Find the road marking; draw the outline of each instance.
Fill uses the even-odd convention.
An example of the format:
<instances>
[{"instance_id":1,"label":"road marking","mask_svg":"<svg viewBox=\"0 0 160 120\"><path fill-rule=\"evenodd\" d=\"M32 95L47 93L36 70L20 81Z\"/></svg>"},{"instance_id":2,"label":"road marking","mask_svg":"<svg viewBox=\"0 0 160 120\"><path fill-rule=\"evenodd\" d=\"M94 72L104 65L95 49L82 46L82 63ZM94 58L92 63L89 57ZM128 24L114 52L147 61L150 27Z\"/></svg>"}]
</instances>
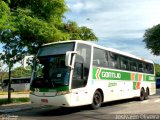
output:
<instances>
[{"instance_id":1,"label":"road marking","mask_svg":"<svg viewBox=\"0 0 160 120\"><path fill-rule=\"evenodd\" d=\"M160 102L160 99L158 99L153 101L151 100L147 100L139 102L142 103L149 103L150 102L151 103L156 102L154 103Z\"/></svg>"},{"instance_id":2,"label":"road marking","mask_svg":"<svg viewBox=\"0 0 160 120\"><path fill-rule=\"evenodd\" d=\"M130 103L134 103L133 100L132 102L128 102Z\"/></svg>"},{"instance_id":3,"label":"road marking","mask_svg":"<svg viewBox=\"0 0 160 120\"><path fill-rule=\"evenodd\" d=\"M142 101L141 103L147 103L151 100L144 100L146 101Z\"/></svg>"},{"instance_id":4,"label":"road marking","mask_svg":"<svg viewBox=\"0 0 160 120\"><path fill-rule=\"evenodd\" d=\"M160 102L160 99L156 100L153 102Z\"/></svg>"}]
</instances>

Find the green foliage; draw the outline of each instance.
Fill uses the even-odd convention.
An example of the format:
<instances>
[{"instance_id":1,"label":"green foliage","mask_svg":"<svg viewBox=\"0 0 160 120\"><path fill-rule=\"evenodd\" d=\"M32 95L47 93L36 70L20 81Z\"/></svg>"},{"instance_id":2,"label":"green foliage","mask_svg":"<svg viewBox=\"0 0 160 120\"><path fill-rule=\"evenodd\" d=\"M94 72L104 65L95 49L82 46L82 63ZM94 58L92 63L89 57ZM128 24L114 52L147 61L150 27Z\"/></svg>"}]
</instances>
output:
<instances>
[{"instance_id":1,"label":"green foliage","mask_svg":"<svg viewBox=\"0 0 160 120\"><path fill-rule=\"evenodd\" d=\"M9 6L10 7L12 11L16 11L18 7L23 9L27 8L31 10L33 15L39 18L39 19L43 19L51 22L57 24L61 23L62 21L63 14L67 11L67 7L64 1L65 0L4 0Z\"/></svg>"},{"instance_id":2,"label":"green foliage","mask_svg":"<svg viewBox=\"0 0 160 120\"><path fill-rule=\"evenodd\" d=\"M0 99L0 105L5 104L11 103L15 103L28 102L30 101L29 98L12 98L10 102L9 103L7 99Z\"/></svg>"},{"instance_id":3,"label":"green foliage","mask_svg":"<svg viewBox=\"0 0 160 120\"><path fill-rule=\"evenodd\" d=\"M64 1L65 0L30 0L31 9L34 13L35 14L39 17L48 21L55 24L55 25L60 24L61 24L63 15L67 10L67 7ZM40 9L37 9L38 8Z\"/></svg>"},{"instance_id":4,"label":"green foliage","mask_svg":"<svg viewBox=\"0 0 160 120\"><path fill-rule=\"evenodd\" d=\"M5 67L7 66L0 61L0 82L1 84L1 80L6 79L4 78L8 78L8 77L7 70L8 72L8 67Z\"/></svg>"},{"instance_id":5,"label":"green foliage","mask_svg":"<svg viewBox=\"0 0 160 120\"><path fill-rule=\"evenodd\" d=\"M22 67L18 67L13 69L11 72L11 78L16 78L27 77L31 77L32 70L31 69L30 67L29 69L29 65L27 70ZM7 79L8 77L8 72L1 72L0 75L0 80Z\"/></svg>"},{"instance_id":6,"label":"green foliage","mask_svg":"<svg viewBox=\"0 0 160 120\"><path fill-rule=\"evenodd\" d=\"M68 39L73 40L92 40L90 41L98 40L98 39L94 34L91 29L88 28L84 26L80 27L78 26L76 22L69 21L64 25L64 29L68 34L69 32L70 38Z\"/></svg>"},{"instance_id":7,"label":"green foliage","mask_svg":"<svg viewBox=\"0 0 160 120\"><path fill-rule=\"evenodd\" d=\"M31 70L27 70L22 67L19 67L15 68L12 72L11 77L14 78L27 77L31 77L31 73L32 71Z\"/></svg>"},{"instance_id":8,"label":"green foliage","mask_svg":"<svg viewBox=\"0 0 160 120\"><path fill-rule=\"evenodd\" d=\"M160 55L160 24L159 24L155 26L154 26L151 28L147 29L144 35L144 40L143 41L145 42L146 46L146 48L150 49L153 54L156 55Z\"/></svg>"},{"instance_id":9,"label":"green foliage","mask_svg":"<svg viewBox=\"0 0 160 120\"><path fill-rule=\"evenodd\" d=\"M21 47L25 48L26 44L27 46L27 52L32 53L30 54L35 54L40 46L45 43L53 42L59 40L64 40L69 38L69 35L65 33L64 33L59 30L52 24L48 23L48 22L41 19L39 19L35 17L34 18L26 15L26 13L29 14L28 10L25 11L20 9L18 10L19 14L18 12L16 19L14 20L17 21L17 25L19 36L21 36L20 46Z\"/></svg>"},{"instance_id":10,"label":"green foliage","mask_svg":"<svg viewBox=\"0 0 160 120\"><path fill-rule=\"evenodd\" d=\"M14 63L22 59L26 53L32 54L36 54L40 46L45 43L53 42L57 41L82 39L83 40L97 40L97 38L92 31L92 30L86 27L78 27L78 26L75 22L71 22L63 23L63 17L64 13L68 10L64 0L9 0L0 0L0 41L3 45L3 54L1 54L1 59L11 67L12 67Z\"/></svg>"},{"instance_id":11,"label":"green foliage","mask_svg":"<svg viewBox=\"0 0 160 120\"><path fill-rule=\"evenodd\" d=\"M13 0L11 1L6 1L6 3L2 1L0 1L4 4L1 4L0 9L1 13L3 13L1 19L0 18L0 23L2 23L0 27L1 38L0 40L4 45L3 49L5 54L2 55L2 59L8 64L10 64L10 66L13 66L14 62L18 61L22 58L25 53L35 54L40 46L45 43L52 42L59 40L64 40L69 39L69 37L68 33L61 32L61 31L56 28L56 24L57 25L61 24L62 18L62 16L66 10L66 7L63 0L58 1L58 2L54 0L45 0L37 1L30 0L29 2L24 2L24 0L20 0L20 2L13 2ZM56 19L51 19L54 17ZM55 5L59 5L58 6L53 6ZM23 4L25 3L25 5L21 5ZM62 9L61 11L58 9ZM10 10L11 7L11 12Z\"/></svg>"},{"instance_id":12,"label":"green foliage","mask_svg":"<svg viewBox=\"0 0 160 120\"><path fill-rule=\"evenodd\" d=\"M160 65L159 64L155 64L156 77L160 77Z\"/></svg>"},{"instance_id":13,"label":"green foliage","mask_svg":"<svg viewBox=\"0 0 160 120\"><path fill-rule=\"evenodd\" d=\"M0 52L0 59L2 60L8 65L9 69L9 79L11 74L11 69L15 63L22 59L26 54L36 54L39 48L42 44L51 42L67 40L74 38L75 39L93 40L94 38L97 39L93 32L89 29L85 27L86 28L80 28L76 25L77 32L72 34L72 31L69 31L64 28L65 23L63 23L63 16L66 11L67 11L67 7L65 3L65 0L0 0L0 41L3 45L3 50L1 54ZM15 76L19 76L14 72ZM10 96L10 93L8 93L8 96ZM9 82L9 86L10 88L10 84Z\"/></svg>"}]
</instances>

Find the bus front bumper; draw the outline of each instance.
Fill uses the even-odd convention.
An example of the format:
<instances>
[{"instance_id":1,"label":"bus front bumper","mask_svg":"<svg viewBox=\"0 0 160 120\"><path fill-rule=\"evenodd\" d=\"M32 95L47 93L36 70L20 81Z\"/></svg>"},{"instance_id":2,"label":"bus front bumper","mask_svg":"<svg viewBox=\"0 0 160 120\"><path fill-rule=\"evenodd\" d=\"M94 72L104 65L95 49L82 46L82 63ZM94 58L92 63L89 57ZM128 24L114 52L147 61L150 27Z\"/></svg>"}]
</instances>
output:
<instances>
[{"instance_id":1,"label":"bus front bumper","mask_svg":"<svg viewBox=\"0 0 160 120\"><path fill-rule=\"evenodd\" d=\"M69 94L57 96L52 96L54 97L50 96L49 97L45 96L37 96L33 94L30 94L30 99L32 103L47 105L59 106L64 107L70 107L71 105L69 101L70 101L70 95Z\"/></svg>"}]
</instances>

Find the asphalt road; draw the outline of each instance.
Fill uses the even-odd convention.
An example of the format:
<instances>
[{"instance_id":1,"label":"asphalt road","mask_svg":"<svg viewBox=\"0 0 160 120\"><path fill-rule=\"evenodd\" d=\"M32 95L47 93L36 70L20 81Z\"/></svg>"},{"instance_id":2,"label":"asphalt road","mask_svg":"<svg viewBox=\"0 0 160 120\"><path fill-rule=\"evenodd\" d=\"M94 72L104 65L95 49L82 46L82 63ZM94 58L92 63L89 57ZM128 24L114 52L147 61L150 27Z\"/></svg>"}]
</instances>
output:
<instances>
[{"instance_id":1,"label":"asphalt road","mask_svg":"<svg viewBox=\"0 0 160 120\"><path fill-rule=\"evenodd\" d=\"M141 119L145 120L148 119L150 120L154 118L156 119L160 119L160 90L159 90L156 95L150 96L148 100L142 101L137 101L137 99L132 99L122 100L111 102L105 103L100 109L94 110L90 110L88 106L79 107L69 108L60 108L56 109L53 107L49 107L37 109L22 111L10 114L8 114L8 117L14 117L21 120L110 120L115 119L113 120L120 119Z\"/></svg>"}]
</instances>

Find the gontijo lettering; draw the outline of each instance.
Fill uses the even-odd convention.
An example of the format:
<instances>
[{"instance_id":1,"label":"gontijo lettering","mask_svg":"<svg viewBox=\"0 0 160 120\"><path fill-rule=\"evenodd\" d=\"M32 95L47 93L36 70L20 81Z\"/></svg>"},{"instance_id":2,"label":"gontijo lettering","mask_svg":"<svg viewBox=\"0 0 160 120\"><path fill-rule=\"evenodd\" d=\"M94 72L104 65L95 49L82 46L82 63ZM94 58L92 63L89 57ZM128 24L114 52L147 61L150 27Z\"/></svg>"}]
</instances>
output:
<instances>
[{"instance_id":1,"label":"gontijo lettering","mask_svg":"<svg viewBox=\"0 0 160 120\"><path fill-rule=\"evenodd\" d=\"M121 78L121 73L108 72L102 72L102 77L105 78Z\"/></svg>"}]
</instances>

